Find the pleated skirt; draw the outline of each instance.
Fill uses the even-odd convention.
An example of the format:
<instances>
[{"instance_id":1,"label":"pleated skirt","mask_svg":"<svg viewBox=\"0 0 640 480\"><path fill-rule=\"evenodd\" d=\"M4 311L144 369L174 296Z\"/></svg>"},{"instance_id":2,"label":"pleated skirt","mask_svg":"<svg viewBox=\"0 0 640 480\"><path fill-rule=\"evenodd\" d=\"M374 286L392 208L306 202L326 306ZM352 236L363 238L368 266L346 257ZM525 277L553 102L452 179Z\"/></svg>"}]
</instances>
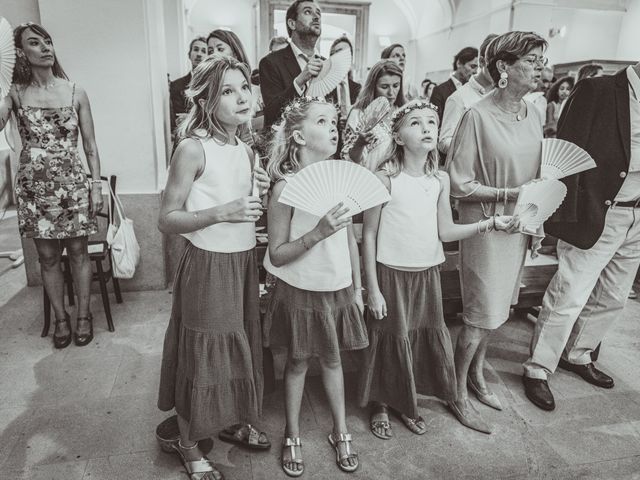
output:
<instances>
[{"instance_id":1,"label":"pleated skirt","mask_svg":"<svg viewBox=\"0 0 640 480\"><path fill-rule=\"evenodd\" d=\"M189 436L193 441L212 436L222 427L241 422L253 423L261 414L263 390L262 343L259 310L259 290L257 261L255 249L233 253L220 253L203 250L188 243L177 270L173 288L173 304L170 320L165 336L159 390L158 407L165 412L174 408L179 415L189 421Z\"/></svg>"},{"instance_id":2,"label":"pleated skirt","mask_svg":"<svg viewBox=\"0 0 640 480\"><path fill-rule=\"evenodd\" d=\"M377 272L379 286L387 306L387 316L378 321L367 309L366 320L369 338L369 347L362 352L362 365L360 371L358 394L360 405L364 407L371 401L384 403L412 418L418 417L417 394L435 396L447 402L456 399L456 382L452 344L449 332L444 322L439 267L434 267L418 272L399 271L378 263Z\"/></svg>"},{"instance_id":3,"label":"pleated skirt","mask_svg":"<svg viewBox=\"0 0 640 480\"><path fill-rule=\"evenodd\" d=\"M352 286L337 291L327 292L319 292L300 289L288 284L278 278L268 305L263 324L263 336L266 347L287 347L290 356L295 359L307 359L313 357L321 357L329 361L336 361L340 359L340 352L365 348L368 344L365 322L354 300L354 290Z\"/></svg>"}]
</instances>

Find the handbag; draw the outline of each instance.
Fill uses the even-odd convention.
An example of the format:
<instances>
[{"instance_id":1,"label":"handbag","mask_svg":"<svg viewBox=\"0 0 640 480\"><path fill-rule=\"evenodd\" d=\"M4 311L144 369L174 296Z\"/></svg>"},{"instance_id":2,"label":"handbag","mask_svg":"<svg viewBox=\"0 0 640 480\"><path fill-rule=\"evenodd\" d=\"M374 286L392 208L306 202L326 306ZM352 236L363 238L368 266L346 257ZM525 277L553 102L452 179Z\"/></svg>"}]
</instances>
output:
<instances>
[{"instance_id":1,"label":"handbag","mask_svg":"<svg viewBox=\"0 0 640 480\"><path fill-rule=\"evenodd\" d=\"M108 202L110 223L107 230L106 241L110 245L111 251L113 275L116 278L121 278L128 279L134 276L136 267L140 259L140 250L139 245L135 236L133 221L125 216L123 208L120 200L109 184L109 192L114 201L115 208L115 212L111 212L111 201ZM117 224L115 218L117 213Z\"/></svg>"}]
</instances>

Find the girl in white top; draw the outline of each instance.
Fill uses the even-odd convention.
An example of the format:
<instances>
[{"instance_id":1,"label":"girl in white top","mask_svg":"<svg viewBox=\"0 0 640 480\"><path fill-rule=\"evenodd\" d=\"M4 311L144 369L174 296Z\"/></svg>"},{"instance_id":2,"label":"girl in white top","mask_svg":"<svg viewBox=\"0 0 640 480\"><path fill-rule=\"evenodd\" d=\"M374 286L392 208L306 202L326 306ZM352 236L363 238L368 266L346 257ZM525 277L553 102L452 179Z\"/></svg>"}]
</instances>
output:
<instances>
[{"instance_id":1,"label":"girl in white top","mask_svg":"<svg viewBox=\"0 0 640 480\"><path fill-rule=\"evenodd\" d=\"M263 384L262 363L262 342L259 312L259 292L254 223L262 214L260 197L252 196L254 188L265 193L270 184L266 171L256 166L250 149L236 137L238 127L251 119L251 94L248 68L235 60L214 55L201 62L195 69L187 95L192 101L192 108L178 130L180 141L173 156L157 225L163 233L181 234L189 240L176 274L173 286L173 307L164 342L158 405L161 410L176 410L180 435L175 440L164 440L163 449L178 453L191 479L219 479L223 477L198 447L198 440L212 437L220 427L241 422L239 426L227 428L220 434L258 448L268 448L269 442L265 435L250 426L261 413Z\"/></svg>"},{"instance_id":2,"label":"girl in white top","mask_svg":"<svg viewBox=\"0 0 640 480\"><path fill-rule=\"evenodd\" d=\"M337 466L347 473L358 469L358 460L346 426L343 377L340 351L362 349L368 344L364 322L358 249L349 217L343 217L347 210L340 203L321 218L278 202L285 183L301 169L315 162L326 160L335 153L338 141L336 108L322 99L301 97L295 100L284 110L283 119L274 136L268 172L275 181L268 212L269 248L264 261L265 268L277 278L264 320L264 336L267 346L280 346L289 348L284 378L286 424L282 455L282 469L290 476L300 476L304 469L301 451L299 416L309 357L318 357L322 376L333 419L333 429L328 439L335 450Z\"/></svg>"},{"instance_id":3,"label":"girl in white top","mask_svg":"<svg viewBox=\"0 0 640 480\"><path fill-rule=\"evenodd\" d=\"M420 435L426 433L426 426L418 411L417 394L431 395L455 405L456 397L456 378L451 340L443 318L439 265L445 260L441 241L455 241L494 229L513 231L516 221L510 217L493 217L475 224L459 225L453 223L449 197L449 179L447 173L438 171L437 147L438 131L438 115L434 106L421 100L414 100L398 110L391 121L394 145L389 159L382 164L377 174L391 194L391 200L383 206L374 207L364 213L363 257L368 293L367 325L369 338L359 384L359 397L362 407L371 404L370 430L373 434L382 439L392 438L392 432L388 414L389 409L396 413L413 433Z\"/></svg>"}]
</instances>

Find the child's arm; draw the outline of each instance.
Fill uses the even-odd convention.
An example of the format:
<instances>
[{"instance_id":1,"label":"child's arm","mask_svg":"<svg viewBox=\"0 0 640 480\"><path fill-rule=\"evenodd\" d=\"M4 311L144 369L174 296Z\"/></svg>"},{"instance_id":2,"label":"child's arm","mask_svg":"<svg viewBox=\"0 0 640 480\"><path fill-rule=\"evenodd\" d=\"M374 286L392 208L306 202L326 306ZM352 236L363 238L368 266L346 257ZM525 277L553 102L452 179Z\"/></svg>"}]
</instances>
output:
<instances>
[{"instance_id":1,"label":"child's arm","mask_svg":"<svg viewBox=\"0 0 640 480\"><path fill-rule=\"evenodd\" d=\"M519 223L517 217L509 216L494 216L476 223L468 224L455 224L453 220L451 209L449 191L450 193L449 178L447 172L439 171L438 178L440 182L440 192L437 207L438 229L439 237L442 242L448 242L460 240L471 237L481 232L486 232L494 229L511 233L517 231Z\"/></svg>"},{"instance_id":2,"label":"child's arm","mask_svg":"<svg viewBox=\"0 0 640 480\"><path fill-rule=\"evenodd\" d=\"M353 230L353 225L347 225L347 232L350 260L352 271L352 281L355 292L355 301L361 313L364 313L364 305L362 295L362 287L360 265L359 252L357 242Z\"/></svg>"},{"instance_id":3,"label":"child's arm","mask_svg":"<svg viewBox=\"0 0 640 480\"><path fill-rule=\"evenodd\" d=\"M225 204L193 212L189 212L184 209L184 205L193 183L201 174L204 167L204 152L199 141L194 139L184 139L178 146L173 156L166 187L163 194L158 223L159 230L164 233L189 233L217 223L228 222L236 223L247 222L254 222L259 219L262 214L260 199L256 197L243 197Z\"/></svg>"},{"instance_id":4,"label":"child's arm","mask_svg":"<svg viewBox=\"0 0 640 480\"><path fill-rule=\"evenodd\" d=\"M268 216L269 258L272 264L277 268L293 261L322 240L351 223L351 218L339 219L349 210L340 204L333 208L321 219L313 230L296 239L289 241L290 224L292 216L292 210L290 206L283 204L278 201L286 182L280 181L274 187L269 201Z\"/></svg>"},{"instance_id":5,"label":"child's arm","mask_svg":"<svg viewBox=\"0 0 640 480\"><path fill-rule=\"evenodd\" d=\"M363 257L364 267L368 296L368 307L376 319L381 319L386 316L387 312L386 302L380 290L377 277L376 263L377 251L377 238L382 205L379 205L364 212L363 235ZM377 176L383 183L388 190L390 189L390 181L388 176L378 173Z\"/></svg>"}]
</instances>

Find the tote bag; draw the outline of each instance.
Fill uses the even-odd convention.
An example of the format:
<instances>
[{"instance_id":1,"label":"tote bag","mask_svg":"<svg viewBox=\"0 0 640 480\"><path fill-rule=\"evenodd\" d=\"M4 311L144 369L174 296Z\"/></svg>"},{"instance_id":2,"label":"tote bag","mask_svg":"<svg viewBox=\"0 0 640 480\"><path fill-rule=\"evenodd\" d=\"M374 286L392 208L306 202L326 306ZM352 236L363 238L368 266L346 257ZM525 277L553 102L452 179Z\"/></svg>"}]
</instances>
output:
<instances>
[{"instance_id":1,"label":"tote bag","mask_svg":"<svg viewBox=\"0 0 640 480\"><path fill-rule=\"evenodd\" d=\"M115 212L111 212L111 201L108 202L109 208L109 216L111 220L107 232L106 241L110 245L111 251L113 274L114 277L128 279L134 276L136 267L140 259L140 249L134 233L133 221L125 216L121 202L118 196L114 193L109 183L109 192L114 201L115 208Z\"/></svg>"}]
</instances>

